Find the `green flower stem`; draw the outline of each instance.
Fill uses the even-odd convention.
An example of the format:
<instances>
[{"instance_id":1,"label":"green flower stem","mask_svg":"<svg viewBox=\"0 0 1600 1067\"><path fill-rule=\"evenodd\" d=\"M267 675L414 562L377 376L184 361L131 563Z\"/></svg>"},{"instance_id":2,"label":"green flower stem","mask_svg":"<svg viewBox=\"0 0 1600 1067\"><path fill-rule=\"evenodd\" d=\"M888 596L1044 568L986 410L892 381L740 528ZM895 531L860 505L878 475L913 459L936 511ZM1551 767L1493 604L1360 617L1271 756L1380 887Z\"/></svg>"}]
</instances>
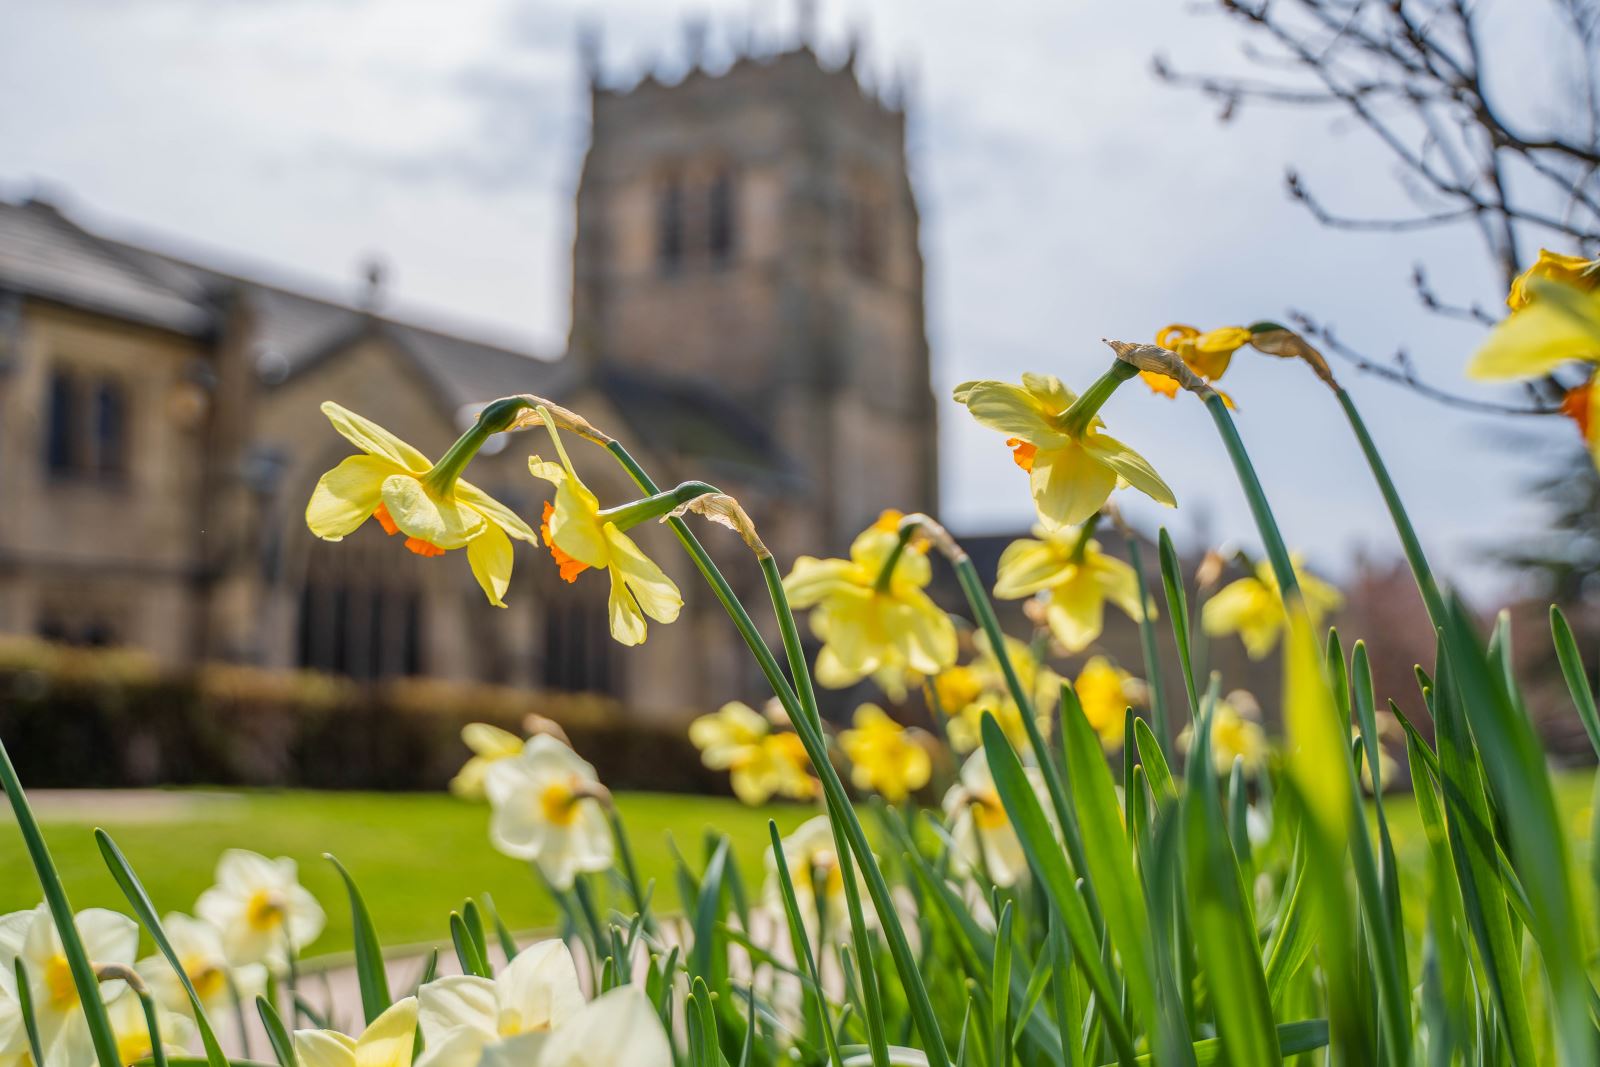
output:
<instances>
[{"instance_id":1,"label":"green flower stem","mask_svg":"<svg viewBox=\"0 0 1600 1067\"><path fill-rule=\"evenodd\" d=\"M135 990L141 1005L151 1046L151 1060L153 1067L167 1067L167 1058L163 1043L156 1004L148 990L142 987ZM247 1032L243 1022L243 1008L239 1008L241 1035ZM249 1053L247 1043L244 1048L244 1055L248 1058ZM235 994L236 1008L239 1000Z\"/></svg>"},{"instance_id":2,"label":"green flower stem","mask_svg":"<svg viewBox=\"0 0 1600 1067\"><path fill-rule=\"evenodd\" d=\"M1126 540L1131 564L1134 570L1140 591L1141 611L1138 620L1142 652L1156 737L1164 755L1170 755L1167 748L1171 743L1169 722L1154 629L1149 610L1151 599L1142 562L1142 554L1136 536L1129 530Z\"/></svg>"},{"instance_id":3,"label":"green flower stem","mask_svg":"<svg viewBox=\"0 0 1600 1067\"><path fill-rule=\"evenodd\" d=\"M1386 467L1364 423L1348 393L1341 388L1335 388L1336 395L1355 434L1389 511L1433 626L1437 629L1445 625L1446 614L1443 598L1415 531Z\"/></svg>"},{"instance_id":4,"label":"green flower stem","mask_svg":"<svg viewBox=\"0 0 1600 1067\"><path fill-rule=\"evenodd\" d=\"M1102 513L1097 511L1088 518L1082 525L1069 557L1070 561L1075 564L1081 564L1084 560L1089 544L1102 517Z\"/></svg>"},{"instance_id":5,"label":"green flower stem","mask_svg":"<svg viewBox=\"0 0 1600 1067\"><path fill-rule=\"evenodd\" d=\"M1209 390L1204 399L1234 467L1275 574L1285 603L1303 601L1287 548L1265 496L1264 490L1255 472L1232 418L1219 394Z\"/></svg>"},{"instance_id":6,"label":"green flower stem","mask_svg":"<svg viewBox=\"0 0 1600 1067\"><path fill-rule=\"evenodd\" d=\"M1399 1063L1409 1045L1409 1023L1402 1000L1404 991L1394 987L1393 976L1398 973L1394 944L1387 936L1387 918L1381 911L1382 899L1375 885L1376 867L1370 838L1366 835L1360 788L1350 748L1342 748L1343 764L1347 774L1353 830L1344 843L1350 850L1360 889L1359 897L1367 923L1375 928L1368 933L1367 944L1377 958L1376 979L1384 1045L1393 1061ZM1305 616L1306 609L1283 539L1259 481L1231 417L1219 395L1213 392L1204 397L1233 463L1277 577L1287 611Z\"/></svg>"},{"instance_id":7,"label":"green flower stem","mask_svg":"<svg viewBox=\"0 0 1600 1067\"><path fill-rule=\"evenodd\" d=\"M45 1062L35 1014L32 1003L31 989L24 961L20 955L14 959L14 972L16 980L16 998L18 1003L19 1015L22 1021L30 1055L34 1065L41 1065Z\"/></svg>"},{"instance_id":8,"label":"green flower stem","mask_svg":"<svg viewBox=\"0 0 1600 1067\"><path fill-rule=\"evenodd\" d=\"M99 1067L121 1067L121 1058L99 989L99 983L75 925L74 914L59 876L5 746L0 742L0 783L9 798L22 836L62 943L63 952L84 1012Z\"/></svg>"},{"instance_id":9,"label":"green flower stem","mask_svg":"<svg viewBox=\"0 0 1600 1067\"><path fill-rule=\"evenodd\" d=\"M1064 412L1058 418L1063 431L1074 436L1081 436L1100 409L1120 386L1138 374L1138 368L1120 359L1116 359L1111 367L1099 378Z\"/></svg>"},{"instance_id":10,"label":"green flower stem","mask_svg":"<svg viewBox=\"0 0 1600 1067\"><path fill-rule=\"evenodd\" d=\"M874 859L862 828L835 768L829 759L820 723L807 717L777 661L727 581L683 519L671 516L667 521L735 625L768 682L789 715L822 782L835 825L840 826L865 875L871 897L929 1059L930 1067L951 1067L932 1003L919 973L886 882ZM786 642L799 648L799 639L775 563L768 556L760 561ZM661 491L621 444L613 441L606 447L645 493Z\"/></svg>"},{"instance_id":11,"label":"green flower stem","mask_svg":"<svg viewBox=\"0 0 1600 1067\"><path fill-rule=\"evenodd\" d=\"M719 489L704 482L692 481L683 483L671 490L655 493L641 499L598 512L598 518L603 522L610 522L623 532L649 521L658 519L685 504L702 496L719 493Z\"/></svg>"},{"instance_id":12,"label":"green flower stem","mask_svg":"<svg viewBox=\"0 0 1600 1067\"><path fill-rule=\"evenodd\" d=\"M494 401L482 410L472 426L462 434L423 478L424 484L435 492L443 494L450 491L468 464L493 434L505 431L520 412L533 406L527 397L513 396Z\"/></svg>"},{"instance_id":13,"label":"green flower stem","mask_svg":"<svg viewBox=\"0 0 1600 1067\"><path fill-rule=\"evenodd\" d=\"M915 524L907 524L900 528L896 544L885 559L874 583L874 590L880 594L888 591L895 568L903 555L916 530Z\"/></svg>"}]
</instances>

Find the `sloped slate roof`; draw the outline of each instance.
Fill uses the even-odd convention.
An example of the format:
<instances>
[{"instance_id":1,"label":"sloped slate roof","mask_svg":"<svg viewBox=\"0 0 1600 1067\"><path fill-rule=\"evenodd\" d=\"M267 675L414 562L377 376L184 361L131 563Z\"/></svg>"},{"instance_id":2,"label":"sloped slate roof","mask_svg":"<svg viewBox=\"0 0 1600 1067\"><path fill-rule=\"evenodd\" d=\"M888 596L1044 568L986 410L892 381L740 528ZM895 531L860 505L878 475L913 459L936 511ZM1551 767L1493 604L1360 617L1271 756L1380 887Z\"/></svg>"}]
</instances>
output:
<instances>
[{"instance_id":1,"label":"sloped slate roof","mask_svg":"<svg viewBox=\"0 0 1600 1067\"><path fill-rule=\"evenodd\" d=\"M417 366L453 419L466 407L514 393L532 392L558 399L591 387L623 411L646 447L659 454L694 458L730 475L764 474L799 485L799 474L766 427L709 382L689 381L671 375L607 368L585 376L571 360L551 361L529 352L383 316L343 302L212 267L142 246L118 241L83 228L52 206L34 200L18 204L0 200L0 290L8 289L106 315L200 338L219 328L230 299L242 296L249 304L257 369L268 385L284 381L374 334L386 338Z\"/></svg>"},{"instance_id":2,"label":"sloped slate roof","mask_svg":"<svg viewBox=\"0 0 1600 1067\"><path fill-rule=\"evenodd\" d=\"M34 200L18 204L0 201L0 287L32 296L187 335L201 335L214 323L214 311L203 288L184 275L125 254L116 246L99 239L68 221L54 207Z\"/></svg>"}]
</instances>

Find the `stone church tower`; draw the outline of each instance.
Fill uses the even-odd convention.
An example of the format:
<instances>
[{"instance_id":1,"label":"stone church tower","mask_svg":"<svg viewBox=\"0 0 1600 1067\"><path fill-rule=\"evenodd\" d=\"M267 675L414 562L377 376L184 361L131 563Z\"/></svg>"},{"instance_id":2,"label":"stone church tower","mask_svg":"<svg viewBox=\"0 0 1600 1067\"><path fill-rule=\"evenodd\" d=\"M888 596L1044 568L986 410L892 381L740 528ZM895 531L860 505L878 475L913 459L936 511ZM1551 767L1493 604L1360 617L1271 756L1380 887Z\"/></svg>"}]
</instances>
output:
<instances>
[{"instance_id":1,"label":"stone church tower","mask_svg":"<svg viewBox=\"0 0 1600 1067\"><path fill-rule=\"evenodd\" d=\"M937 435L925 324L918 213L906 166L906 112L867 91L856 76L854 57L833 69L806 44L778 54L739 58L723 73L711 74L697 63L674 84L651 77L628 89L606 87L591 62L592 138L577 191L572 320L568 358L594 381L616 374L660 376L718 391L760 421L792 463L801 507L775 507L757 520L785 563L797 552L836 553L884 507L932 511L937 505Z\"/></svg>"}]
</instances>

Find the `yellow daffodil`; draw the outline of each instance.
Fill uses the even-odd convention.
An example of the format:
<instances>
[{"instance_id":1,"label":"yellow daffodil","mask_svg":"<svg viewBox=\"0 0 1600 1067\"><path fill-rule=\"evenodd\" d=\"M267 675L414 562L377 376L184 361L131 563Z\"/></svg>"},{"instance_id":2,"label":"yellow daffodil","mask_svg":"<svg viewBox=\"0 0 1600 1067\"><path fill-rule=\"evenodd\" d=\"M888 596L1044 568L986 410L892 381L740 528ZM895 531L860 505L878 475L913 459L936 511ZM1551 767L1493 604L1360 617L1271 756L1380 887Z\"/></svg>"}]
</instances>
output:
<instances>
[{"instance_id":1,"label":"yellow daffodil","mask_svg":"<svg viewBox=\"0 0 1600 1067\"><path fill-rule=\"evenodd\" d=\"M1244 327L1231 326L1203 332L1189 325L1172 324L1157 332L1155 344L1178 355L1195 374L1208 381L1216 381L1227 371L1234 353L1252 340L1251 331ZM1140 378L1156 393L1175 398L1180 384L1171 377L1151 371L1140 371Z\"/></svg>"},{"instance_id":2,"label":"yellow daffodil","mask_svg":"<svg viewBox=\"0 0 1600 1067\"><path fill-rule=\"evenodd\" d=\"M1087 661L1072 685L1086 718L1108 751L1120 748L1125 739L1126 709L1142 703L1145 690L1142 682L1101 656L1094 656Z\"/></svg>"},{"instance_id":3,"label":"yellow daffodil","mask_svg":"<svg viewBox=\"0 0 1600 1067\"><path fill-rule=\"evenodd\" d=\"M1070 653L1081 652L1102 633L1105 602L1110 601L1136 621L1142 619L1144 607L1136 574L1129 564L1103 553L1098 542L1086 537L1078 527L1034 527L1035 537L1015 540L1003 551L997 568L996 597L1008 600L1044 593L1045 621L1056 640Z\"/></svg>"},{"instance_id":4,"label":"yellow daffodil","mask_svg":"<svg viewBox=\"0 0 1600 1067\"><path fill-rule=\"evenodd\" d=\"M1276 645L1285 622L1285 612L1275 574L1268 561L1257 564L1255 575L1237 580L1224 587L1203 606L1201 614L1202 628L1207 635L1214 637L1235 633L1239 635L1252 659L1263 659ZM1325 615L1339 609L1343 603L1342 594L1334 587L1302 570L1300 560L1297 554L1291 560L1312 624L1317 625Z\"/></svg>"},{"instance_id":5,"label":"yellow daffodil","mask_svg":"<svg viewBox=\"0 0 1600 1067\"><path fill-rule=\"evenodd\" d=\"M234 966L229 960L220 929L207 920L174 913L163 917L162 924L169 942L206 1012L215 1015L231 1009L236 996L246 1004L266 988L267 968L259 962ZM164 955L155 955L140 961L137 968L156 998L172 1011L188 1015L193 1010L182 982Z\"/></svg>"},{"instance_id":6,"label":"yellow daffodil","mask_svg":"<svg viewBox=\"0 0 1600 1067\"><path fill-rule=\"evenodd\" d=\"M502 608L513 565L512 538L538 544L534 531L510 509L458 476L498 423L511 417L493 404L436 465L417 450L374 423L329 401L321 408L336 430L363 453L346 459L320 479L307 506L306 519L311 532L328 541L340 541L373 517L389 535L404 534L406 548L423 557L436 557L464 546L472 572L492 604Z\"/></svg>"},{"instance_id":7,"label":"yellow daffodil","mask_svg":"<svg viewBox=\"0 0 1600 1067\"><path fill-rule=\"evenodd\" d=\"M418 990L418 1017L427 1050L418 1058L416 1067L477 1067L487 1050L526 1035L544 1035L568 1023L584 1009L584 1001L574 960L565 942L551 938L523 948L493 979L471 975L451 975L426 983Z\"/></svg>"},{"instance_id":8,"label":"yellow daffodil","mask_svg":"<svg viewBox=\"0 0 1600 1067\"><path fill-rule=\"evenodd\" d=\"M647 632L646 616L660 623L671 623L677 618L683 603L679 589L654 561L650 560L616 522L617 514L602 512L595 494L578 478L553 422L545 420L560 461L552 464L535 456L529 460L530 473L556 487L554 500L545 504L541 528L563 580L574 583L582 572L593 567L610 572L609 618L612 637L624 645L637 645L645 640Z\"/></svg>"},{"instance_id":9,"label":"yellow daffodil","mask_svg":"<svg viewBox=\"0 0 1600 1067\"><path fill-rule=\"evenodd\" d=\"M394 1003L373 1020L359 1037L354 1038L332 1030L297 1030L294 1035L295 1053L301 1067L411 1067L418 1019L418 1003L416 997L407 997Z\"/></svg>"},{"instance_id":10,"label":"yellow daffodil","mask_svg":"<svg viewBox=\"0 0 1600 1067\"><path fill-rule=\"evenodd\" d=\"M231 849L223 853L216 868L216 884L201 894L196 905L196 914L220 930L226 957L236 966L262 962L275 971L283 966L288 952L297 952L318 937L325 924L325 913L313 895L298 883L296 861L285 856L273 860L249 850Z\"/></svg>"},{"instance_id":11,"label":"yellow daffodil","mask_svg":"<svg viewBox=\"0 0 1600 1067\"><path fill-rule=\"evenodd\" d=\"M484 785L489 767L497 761L513 757L521 753L525 743L523 737L487 723L470 723L461 730L462 741L474 753L450 782L450 791L463 799L480 800L484 798Z\"/></svg>"},{"instance_id":12,"label":"yellow daffodil","mask_svg":"<svg viewBox=\"0 0 1600 1067\"><path fill-rule=\"evenodd\" d=\"M58 932L49 909L43 903L34 909L0 916L0 966L13 977L4 984L8 992L16 989L14 978L19 959L26 970L33 1013L41 1047L46 1051L46 1067L51 1067L65 1048L76 1044L72 1031L82 1026L86 1045L87 1033L79 995ZM132 919L105 909L91 908L78 912L73 920L83 947L92 964L132 967L139 942L139 929ZM99 984L100 996L110 1004L123 995L127 987L124 981L112 981ZM19 1013L10 1020L18 1028L3 1036L24 1042Z\"/></svg>"},{"instance_id":13,"label":"yellow daffodil","mask_svg":"<svg viewBox=\"0 0 1600 1067\"><path fill-rule=\"evenodd\" d=\"M1000 799L983 749L979 748L969 756L962 768L958 783L949 790L943 804L957 858L973 873L986 871L995 885L1005 887L1013 886L1027 874L1027 861L1020 840ZM1026 767L1025 774L1048 814L1050 807L1042 776L1036 767Z\"/></svg>"},{"instance_id":14,"label":"yellow daffodil","mask_svg":"<svg viewBox=\"0 0 1600 1067\"><path fill-rule=\"evenodd\" d=\"M1594 290L1600 282L1600 261L1540 249L1536 262L1514 280L1508 292L1507 306L1514 312L1524 309L1534 300L1531 283L1535 279L1543 279L1572 286L1586 292Z\"/></svg>"},{"instance_id":15,"label":"yellow daffodil","mask_svg":"<svg viewBox=\"0 0 1600 1067\"><path fill-rule=\"evenodd\" d=\"M900 513L890 511L853 541L848 559L799 557L783 585L795 609L814 608L809 619L813 633L824 643L815 663L816 680L829 688L845 688L870 675L895 702L905 698L907 675L932 676L956 662L957 634L949 617L923 592L932 577L925 544L914 541L902 547L898 529Z\"/></svg>"},{"instance_id":16,"label":"yellow daffodil","mask_svg":"<svg viewBox=\"0 0 1600 1067\"><path fill-rule=\"evenodd\" d=\"M979 633L974 640L978 657L964 669L970 682L959 692L948 682L945 687L951 698L966 697L965 703L940 703L947 717L946 730L951 746L958 752L969 752L981 745L981 721L984 713L992 714L1011 743L1021 751L1028 747L1029 739L1018 705L1012 696L998 658L993 653L986 635ZM1062 678L1037 658L1029 644L1006 636L1007 655L1022 687L1032 703L1038 728L1044 737L1049 737Z\"/></svg>"},{"instance_id":17,"label":"yellow daffodil","mask_svg":"<svg viewBox=\"0 0 1600 1067\"><path fill-rule=\"evenodd\" d=\"M1063 416L1078 398L1054 376L1026 374L1021 385L989 380L965 382L956 388L954 398L966 406L979 423L1006 434L1017 465L1029 473L1032 496L1041 520L1050 525L1080 524L1099 509L1118 486L1130 485L1166 506L1176 506L1172 492L1146 460L1128 446L1102 432L1103 420L1093 414L1082 427L1068 427Z\"/></svg>"},{"instance_id":18,"label":"yellow daffodil","mask_svg":"<svg viewBox=\"0 0 1600 1067\"><path fill-rule=\"evenodd\" d=\"M748 805L760 805L775 795L804 800L816 796L820 783L811 775L809 758L797 734L774 731L769 720L742 702L734 701L724 705L718 712L699 717L690 724L689 738L700 751L704 765L713 770L729 770L731 787L739 800Z\"/></svg>"},{"instance_id":19,"label":"yellow daffodil","mask_svg":"<svg viewBox=\"0 0 1600 1067\"><path fill-rule=\"evenodd\" d=\"M487 771L485 790L493 810L490 828L491 844L505 855L535 862L551 885L560 890L570 890L578 873L605 871L612 866L614 842L601 800L609 796L600 784L593 766L555 738L542 734L529 739L518 756L495 762Z\"/></svg>"},{"instance_id":20,"label":"yellow daffodil","mask_svg":"<svg viewBox=\"0 0 1600 1067\"><path fill-rule=\"evenodd\" d=\"M1219 776L1229 776L1236 760L1242 761L1244 773L1252 778L1263 770L1270 753L1270 745L1264 730L1256 719L1259 714L1254 698L1246 692L1236 691L1217 701L1211 715L1211 756L1214 769ZM1180 734L1177 740L1180 751L1187 753L1193 742L1194 729L1191 722Z\"/></svg>"},{"instance_id":21,"label":"yellow daffodil","mask_svg":"<svg viewBox=\"0 0 1600 1067\"><path fill-rule=\"evenodd\" d=\"M872 704L862 704L855 712L853 729L843 731L839 738L840 747L852 764L852 780L857 789L875 791L890 803L898 803L926 784L931 776L931 758L927 748L919 742L917 735L892 719L882 708Z\"/></svg>"},{"instance_id":22,"label":"yellow daffodil","mask_svg":"<svg viewBox=\"0 0 1600 1067\"><path fill-rule=\"evenodd\" d=\"M1560 410L1575 422L1596 466L1600 468L1600 390L1595 387L1600 374L1600 266L1600 262L1541 250L1537 262L1514 281L1507 302L1513 312L1494 329L1467 367L1467 376L1484 381L1541 378L1569 363L1587 364L1591 370L1586 381L1565 393Z\"/></svg>"}]
</instances>

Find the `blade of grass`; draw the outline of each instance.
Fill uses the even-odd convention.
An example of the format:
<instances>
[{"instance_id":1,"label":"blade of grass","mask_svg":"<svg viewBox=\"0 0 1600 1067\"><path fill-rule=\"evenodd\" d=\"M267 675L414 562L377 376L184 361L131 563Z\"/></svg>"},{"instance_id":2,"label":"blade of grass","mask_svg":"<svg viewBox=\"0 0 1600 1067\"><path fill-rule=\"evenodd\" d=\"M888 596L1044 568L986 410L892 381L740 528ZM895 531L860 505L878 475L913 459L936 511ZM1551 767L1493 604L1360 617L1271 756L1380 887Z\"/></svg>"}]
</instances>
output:
<instances>
[{"instance_id":1,"label":"blade of grass","mask_svg":"<svg viewBox=\"0 0 1600 1067\"><path fill-rule=\"evenodd\" d=\"M257 996L256 1005L258 1013L279 1067L299 1067L292 1038L276 1010L265 997Z\"/></svg>"},{"instance_id":2,"label":"blade of grass","mask_svg":"<svg viewBox=\"0 0 1600 1067\"><path fill-rule=\"evenodd\" d=\"M1574 635L1564 615L1558 606L1551 604L1550 617L1553 638L1562 673L1592 746L1600 757L1600 716Z\"/></svg>"}]
</instances>

